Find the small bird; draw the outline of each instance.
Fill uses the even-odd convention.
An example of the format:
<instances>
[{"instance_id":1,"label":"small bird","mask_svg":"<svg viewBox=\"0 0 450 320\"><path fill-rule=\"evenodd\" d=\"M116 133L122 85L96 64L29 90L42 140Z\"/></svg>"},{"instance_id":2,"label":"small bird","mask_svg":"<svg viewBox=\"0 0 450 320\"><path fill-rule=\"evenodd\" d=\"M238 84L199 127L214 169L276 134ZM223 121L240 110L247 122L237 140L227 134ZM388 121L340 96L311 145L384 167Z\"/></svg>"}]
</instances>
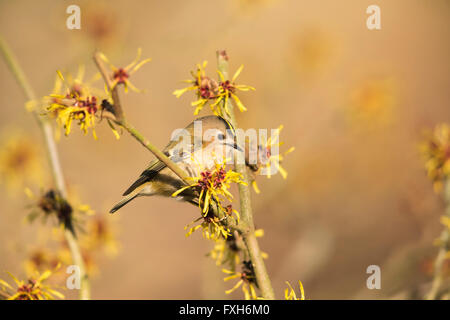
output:
<instances>
[{"instance_id":1,"label":"small bird","mask_svg":"<svg viewBox=\"0 0 450 320\"><path fill-rule=\"evenodd\" d=\"M206 116L197 119L186 127L178 136L171 140L169 144L163 150L164 154L186 172L188 176L193 177L199 176L201 171L205 170L209 170L214 166L216 162L228 158L230 154L236 150L243 152L235 141L234 130L229 122L218 116ZM184 186L184 182L170 169L161 160L155 159L149 165L141 174L137 180L123 193L124 198L115 205L109 212L114 213L128 203L137 197L158 195L170 197L176 191ZM178 196L179 200L185 201L198 205L194 191L187 189ZM197 127L193 124L201 124L201 130L196 129Z\"/></svg>"}]
</instances>

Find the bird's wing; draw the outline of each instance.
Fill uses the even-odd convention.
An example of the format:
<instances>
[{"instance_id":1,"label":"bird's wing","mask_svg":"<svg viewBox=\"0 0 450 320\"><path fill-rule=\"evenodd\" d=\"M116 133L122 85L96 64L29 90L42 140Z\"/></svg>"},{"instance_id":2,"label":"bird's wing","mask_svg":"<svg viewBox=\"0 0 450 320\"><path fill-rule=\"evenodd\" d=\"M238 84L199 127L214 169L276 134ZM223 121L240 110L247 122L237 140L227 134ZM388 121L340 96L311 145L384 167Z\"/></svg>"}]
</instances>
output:
<instances>
[{"instance_id":1,"label":"bird's wing","mask_svg":"<svg viewBox=\"0 0 450 320\"><path fill-rule=\"evenodd\" d=\"M132 192L137 188L147 182L152 180L162 169L166 167L166 164L155 158L149 165L146 170L143 171L140 176L123 194L123 196L129 195ZM169 142L169 143L163 150L165 155L169 157L172 161L177 162L184 160L184 158L189 158L190 154L186 155L182 158L175 159L169 152L169 150L175 149L180 140L174 140ZM174 151L176 155L179 151Z\"/></svg>"},{"instance_id":2,"label":"bird's wing","mask_svg":"<svg viewBox=\"0 0 450 320\"><path fill-rule=\"evenodd\" d=\"M135 190L137 188L143 184L147 182L152 180L162 169L166 167L164 163L157 159L154 159L150 164L147 169L142 172L140 176L123 194L123 196L125 196L129 194Z\"/></svg>"}]
</instances>

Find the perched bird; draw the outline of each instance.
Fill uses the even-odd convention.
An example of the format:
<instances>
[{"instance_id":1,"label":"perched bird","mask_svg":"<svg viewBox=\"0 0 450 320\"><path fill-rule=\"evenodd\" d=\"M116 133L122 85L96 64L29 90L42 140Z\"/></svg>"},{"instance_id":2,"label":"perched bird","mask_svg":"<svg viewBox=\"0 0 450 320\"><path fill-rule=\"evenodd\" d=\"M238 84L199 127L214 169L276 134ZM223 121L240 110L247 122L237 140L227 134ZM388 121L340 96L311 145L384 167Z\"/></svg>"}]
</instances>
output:
<instances>
[{"instance_id":1,"label":"perched bird","mask_svg":"<svg viewBox=\"0 0 450 320\"><path fill-rule=\"evenodd\" d=\"M231 153L237 150L241 152L243 151L235 142L234 130L229 122L222 118L217 116L207 116L197 119L175 135L163 151L167 157L173 161L191 177L199 176L201 171L211 169L215 163L229 157ZM184 185L183 181L170 169L164 163L155 158L141 174L137 180L123 193L124 198L115 205L109 212L113 213L137 197L142 196L151 196L155 195L170 196ZM187 189L178 196L180 200L187 201L197 205L197 197L191 189Z\"/></svg>"}]
</instances>

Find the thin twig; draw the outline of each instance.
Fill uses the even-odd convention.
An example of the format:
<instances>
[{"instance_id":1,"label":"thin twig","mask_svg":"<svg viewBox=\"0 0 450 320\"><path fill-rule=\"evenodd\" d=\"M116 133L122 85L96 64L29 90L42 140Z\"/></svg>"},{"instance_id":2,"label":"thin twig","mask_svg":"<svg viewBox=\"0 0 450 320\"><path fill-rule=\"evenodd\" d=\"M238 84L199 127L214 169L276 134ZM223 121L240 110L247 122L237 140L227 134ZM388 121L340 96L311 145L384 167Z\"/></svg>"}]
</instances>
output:
<instances>
[{"instance_id":1,"label":"thin twig","mask_svg":"<svg viewBox=\"0 0 450 320\"><path fill-rule=\"evenodd\" d=\"M252 210L249 178L245 163L238 160L238 157L235 157L235 168L236 172L241 174L246 185L238 184L240 203L241 227L243 231L242 236L247 247L255 272L257 282L264 299L275 299L274 293L259 246L255 233ZM226 81L229 79L228 70L228 57L225 51L223 50L217 52L217 59L218 69L223 75ZM222 114L229 114L229 120L233 127L237 129L237 124L234 113L234 107L229 98L228 100L228 106L222 106Z\"/></svg>"},{"instance_id":2,"label":"thin twig","mask_svg":"<svg viewBox=\"0 0 450 320\"><path fill-rule=\"evenodd\" d=\"M67 193L63 174L55 141L53 135L53 129L49 122L46 118L40 116L36 112L32 112L38 124L42 131L46 146L47 153L54 182L56 189L65 200L67 197ZM17 82L23 91L27 100L36 100L36 96L23 71L13 53L0 35L0 50L5 61ZM79 267L81 280L81 286L79 294L80 298L84 300L90 299L90 285L88 276L85 270L85 266L78 243L73 233L68 229L64 229L64 235L70 250L73 263Z\"/></svg>"},{"instance_id":3,"label":"thin twig","mask_svg":"<svg viewBox=\"0 0 450 320\"><path fill-rule=\"evenodd\" d=\"M439 292L441 288L444 278L443 270L445 259L446 261L450 248L450 232L449 228L445 227L441 234L439 241L440 241L440 248L438 254L434 263L434 274L431 288L426 298L429 300L433 300L438 298ZM444 196L446 207L444 216L450 218L450 178L447 178L444 187Z\"/></svg>"}]
</instances>

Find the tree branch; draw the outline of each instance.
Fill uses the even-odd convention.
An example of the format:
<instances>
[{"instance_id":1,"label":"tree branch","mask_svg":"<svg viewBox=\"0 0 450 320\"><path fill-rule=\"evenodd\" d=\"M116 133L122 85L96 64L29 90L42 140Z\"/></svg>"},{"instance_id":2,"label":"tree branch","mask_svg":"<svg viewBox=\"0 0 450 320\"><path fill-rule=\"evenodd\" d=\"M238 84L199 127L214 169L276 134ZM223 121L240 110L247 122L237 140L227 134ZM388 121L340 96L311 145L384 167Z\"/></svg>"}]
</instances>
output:
<instances>
[{"instance_id":1,"label":"tree branch","mask_svg":"<svg viewBox=\"0 0 450 320\"><path fill-rule=\"evenodd\" d=\"M250 186L248 174L245 162L239 161L237 157L235 157L235 171L241 174L246 185L238 184L239 193L242 236L247 247L255 272L257 282L262 294L265 299L275 299L274 293L259 246L257 239L254 233L255 229L254 226L251 202ZM225 50L217 51L217 59L218 69L227 81L229 79L228 70L228 57ZM222 115L229 115L229 121L235 129L238 127L234 113L234 106L230 99L228 99L228 106L222 105Z\"/></svg>"}]
</instances>

